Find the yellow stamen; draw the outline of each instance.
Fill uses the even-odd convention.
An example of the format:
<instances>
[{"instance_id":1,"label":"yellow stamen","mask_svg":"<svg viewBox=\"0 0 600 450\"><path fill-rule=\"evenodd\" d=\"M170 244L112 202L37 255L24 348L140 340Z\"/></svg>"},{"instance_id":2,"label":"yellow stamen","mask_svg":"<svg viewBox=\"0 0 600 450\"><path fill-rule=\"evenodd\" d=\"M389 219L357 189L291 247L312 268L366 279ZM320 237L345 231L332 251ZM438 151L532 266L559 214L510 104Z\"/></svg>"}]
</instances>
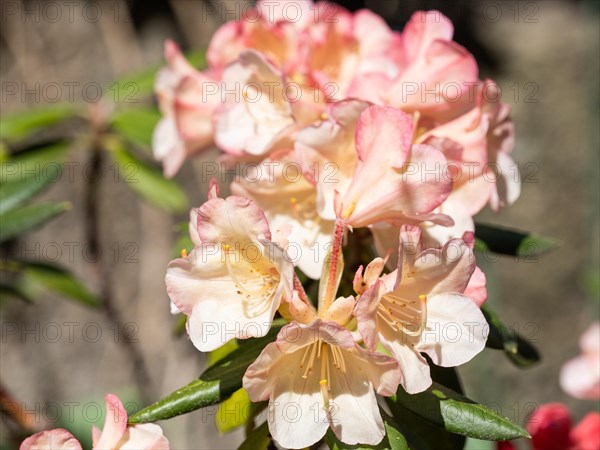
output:
<instances>
[{"instance_id":1,"label":"yellow stamen","mask_svg":"<svg viewBox=\"0 0 600 450\"><path fill-rule=\"evenodd\" d=\"M185 248L181 250L181 258L186 258L188 255L187 251Z\"/></svg>"},{"instance_id":2,"label":"yellow stamen","mask_svg":"<svg viewBox=\"0 0 600 450\"><path fill-rule=\"evenodd\" d=\"M327 112L322 112L320 115L320 119L323 121L325 121L329 119L329 116Z\"/></svg>"}]
</instances>

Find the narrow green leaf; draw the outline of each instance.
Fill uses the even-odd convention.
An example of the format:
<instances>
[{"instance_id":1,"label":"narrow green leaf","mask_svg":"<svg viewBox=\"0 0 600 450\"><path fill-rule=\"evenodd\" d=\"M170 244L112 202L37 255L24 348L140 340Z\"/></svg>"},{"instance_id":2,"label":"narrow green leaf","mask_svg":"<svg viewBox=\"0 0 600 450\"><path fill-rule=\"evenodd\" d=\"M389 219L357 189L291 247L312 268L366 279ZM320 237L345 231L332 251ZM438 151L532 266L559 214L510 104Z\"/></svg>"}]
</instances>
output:
<instances>
[{"instance_id":1,"label":"narrow green leaf","mask_svg":"<svg viewBox=\"0 0 600 450\"><path fill-rule=\"evenodd\" d=\"M24 179L17 180L2 184L2 189L0 189L0 214L5 213L24 203L29 200L51 183L59 178L61 169L59 165L51 165L47 170L36 172L32 174L24 174Z\"/></svg>"},{"instance_id":2,"label":"narrow green leaf","mask_svg":"<svg viewBox=\"0 0 600 450\"><path fill-rule=\"evenodd\" d=\"M51 290L79 303L94 307L100 306L100 300L88 290L86 286L71 273L67 270L57 265L46 263L26 263L24 274L26 283L35 282Z\"/></svg>"},{"instance_id":3,"label":"narrow green leaf","mask_svg":"<svg viewBox=\"0 0 600 450\"><path fill-rule=\"evenodd\" d=\"M539 235L535 233L529 233L488 225L477 223L475 229L475 234L478 240L475 248L481 251L488 250L499 254L515 256L519 256L531 261L535 261L541 255L557 247L559 243L554 239Z\"/></svg>"},{"instance_id":4,"label":"narrow green leaf","mask_svg":"<svg viewBox=\"0 0 600 450\"><path fill-rule=\"evenodd\" d=\"M23 301L27 303L33 303L33 302L29 295L26 293L17 285L5 283L0 283L0 304L7 300L13 299L17 299Z\"/></svg>"},{"instance_id":5,"label":"narrow green leaf","mask_svg":"<svg viewBox=\"0 0 600 450\"><path fill-rule=\"evenodd\" d=\"M226 356L205 371L199 378L155 403L138 412L129 418L129 423L144 423L167 419L205 407L219 403L228 398L237 390L242 387L242 378L247 368L257 357L267 344L275 340L277 334L285 323L281 320L275 320L267 336L259 338L253 338L242 341L239 348Z\"/></svg>"},{"instance_id":6,"label":"narrow green leaf","mask_svg":"<svg viewBox=\"0 0 600 450\"><path fill-rule=\"evenodd\" d=\"M188 200L186 194L178 184L172 180L165 179L162 174L157 168L137 159L129 152L124 148L120 142L113 140L109 140L107 145L111 151L110 153L117 164L120 175L124 182L142 198L159 207L167 211L172 213L185 211L188 206Z\"/></svg>"},{"instance_id":7,"label":"narrow green leaf","mask_svg":"<svg viewBox=\"0 0 600 450\"><path fill-rule=\"evenodd\" d=\"M152 145L152 139L153 131L161 116L159 111L154 108L138 108L136 109L124 109L115 113L112 124L113 130L120 135L135 145L145 149L150 149Z\"/></svg>"},{"instance_id":8,"label":"narrow green leaf","mask_svg":"<svg viewBox=\"0 0 600 450\"><path fill-rule=\"evenodd\" d=\"M55 106L30 110L5 117L0 121L0 139L7 140L17 140L22 138L29 134L57 124L67 119L75 116L76 112L74 108L62 104Z\"/></svg>"},{"instance_id":9,"label":"narrow green leaf","mask_svg":"<svg viewBox=\"0 0 600 450\"><path fill-rule=\"evenodd\" d=\"M530 437L528 433L522 428L494 411L463 396L433 381L432 386L424 392L412 395L408 394L400 387L395 397L389 401L399 403L414 414L429 422L450 432L473 438L493 441L508 440L523 437Z\"/></svg>"},{"instance_id":10,"label":"narrow green leaf","mask_svg":"<svg viewBox=\"0 0 600 450\"><path fill-rule=\"evenodd\" d=\"M44 203L39 203L17 208L0 215L0 242L6 241L43 224L52 218L70 209L70 202L46 202Z\"/></svg>"},{"instance_id":11,"label":"narrow green leaf","mask_svg":"<svg viewBox=\"0 0 600 450\"><path fill-rule=\"evenodd\" d=\"M65 142L59 142L54 144L33 149L21 152L6 159L0 165L0 183L6 183L22 181L29 177L36 175L50 179L50 182L55 182L59 180L61 175L61 166L69 149L69 143ZM50 178L55 174L57 178Z\"/></svg>"},{"instance_id":12,"label":"narrow green leaf","mask_svg":"<svg viewBox=\"0 0 600 450\"><path fill-rule=\"evenodd\" d=\"M269 423L265 422L259 426L252 431L245 440L238 448L238 450L267 450L271 442L271 438L269 433L268 424Z\"/></svg>"},{"instance_id":13,"label":"narrow green leaf","mask_svg":"<svg viewBox=\"0 0 600 450\"><path fill-rule=\"evenodd\" d=\"M486 346L490 348L503 350L509 359L516 365L523 368L527 368L539 362L541 358L535 347L520 335L505 325L494 311L485 303L481 309L489 325L490 330L486 344Z\"/></svg>"},{"instance_id":14,"label":"narrow green leaf","mask_svg":"<svg viewBox=\"0 0 600 450\"><path fill-rule=\"evenodd\" d=\"M247 393L243 388L241 388L234 392L232 396L227 399L220 404L215 419L217 428L222 433L230 432L243 425L251 418L250 414L251 402Z\"/></svg>"},{"instance_id":15,"label":"narrow green leaf","mask_svg":"<svg viewBox=\"0 0 600 450\"><path fill-rule=\"evenodd\" d=\"M331 450L409 450L408 442L400 431L398 426L389 415L382 410L381 412L384 423L386 434L381 442L377 445L358 444L354 445L345 444L338 439L330 428L328 430L325 436L325 441Z\"/></svg>"}]
</instances>

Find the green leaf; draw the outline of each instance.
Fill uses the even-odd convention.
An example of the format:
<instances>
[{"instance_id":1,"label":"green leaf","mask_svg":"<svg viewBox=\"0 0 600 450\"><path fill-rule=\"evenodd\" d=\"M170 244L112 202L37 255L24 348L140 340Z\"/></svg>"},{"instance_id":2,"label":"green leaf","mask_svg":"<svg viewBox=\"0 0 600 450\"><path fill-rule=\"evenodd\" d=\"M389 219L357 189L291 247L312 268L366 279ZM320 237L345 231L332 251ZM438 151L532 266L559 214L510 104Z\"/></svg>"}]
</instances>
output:
<instances>
[{"instance_id":1,"label":"green leaf","mask_svg":"<svg viewBox=\"0 0 600 450\"><path fill-rule=\"evenodd\" d=\"M5 213L24 203L29 200L51 183L60 177L61 168L57 165L51 165L47 170L36 172L32 174L24 174L24 178L20 180L16 180L3 184L0 190L0 214Z\"/></svg>"},{"instance_id":2,"label":"green leaf","mask_svg":"<svg viewBox=\"0 0 600 450\"><path fill-rule=\"evenodd\" d=\"M265 422L259 426L252 431L245 440L238 448L238 450L267 450L271 442L271 438L269 433L268 424L269 423Z\"/></svg>"},{"instance_id":3,"label":"green leaf","mask_svg":"<svg viewBox=\"0 0 600 450\"><path fill-rule=\"evenodd\" d=\"M475 247L478 250L483 251L488 250L498 254L518 256L530 261L536 261L539 256L557 247L559 243L554 239L533 233L527 233L494 226L476 223L475 234L478 240Z\"/></svg>"},{"instance_id":4,"label":"green leaf","mask_svg":"<svg viewBox=\"0 0 600 450\"><path fill-rule=\"evenodd\" d=\"M239 347L236 339L232 339L222 346L208 353L207 360L208 358L208 365L212 366L234 351Z\"/></svg>"},{"instance_id":5,"label":"green leaf","mask_svg":"<svg viewBox=\"0 0 600 450\"><path fill-rule=\"evenodd\" d=\"M129 423L144 423L167 419L205 407L219 403L228 398L237 390L242 387L242 378L249 365L255 360L266 345L275 340L277 334L285 323L281 320L275 320L268 334L264 337L247 339L238 349L229 354L205 371L199 378L164 398L140 411L129 418Z\"/></svg>"},{"instance_id":6,"label":"green leaf","mask_svg":"<svg viewBox=\"0 0 600 450\"><path fill-rule=\"evenodd\" d=\"M69 202L46 202L44 203L39 203L17 208L0 215L0 242L3 242L43 224L52 218L66 211L71 207Z\"/></svg>"},{"instance_id":7,"label":"green leaf","mask_svg":"<svg viewBox=\"0 0 600 450\"><path fill-rule=\"evenodd\" d=\"M399 429L408 441L409 447L413 450L462 450L466 441L466 437L452 433L425 420L412 412L394 399L386 398L387 403Z\"/></svg>"},{"instance_id":8,"label":"green leaf","mask_svg":"<svg viewBox=\"0 0 600 450\"><path fill-rule=\"evenodd\" d=\"M409 450L408 444L403 434L399 431L398 426L389 415L384 412L386 411L381 411L382 416L384 423L386 434L381 442L375 446L363 444L351 445L343 443L338 439L330 428L328 430L325 436L325 441L331 450L386 450Z\"/></svg>"},{"instance_id":9,"label":"green leaf","mask_svg":"<svg viewBox=\"0 0 600 450\"><path fill-rule=\"evenodd\" d=\"M481 308L483 314L490 327L490 331L485 345L490 348L503 350L509 359L516 365L522 368L527 368L539 362L541 358L535 347L517 333L505 325L494 311L485 303Z\"/></svg>"},{"instance_id":10,"label":"green leaf","mask_svg":"<svg viewBox=\"0 0 600 450\"><path fill-rule=\"evenodd\" d=\"M478 404L456 392L433 381L433 385L424 392L412 395L408 394L400 387L394 398L389 398L392 403L397 402L416 415L430 423L453 433L478 439L494 441L508 440L523 437L531 437L524 429L484 405Z\"/></svg>"},{"instance_id":11,"label":"green leaf","mask_svg":"<svg viewBox=\"0 0 600 450\"><path fill-rule=\"evenodd\" d=\"M59 142L54 144L25 151L17 154L4 161L0 165L0 183L6 183L22 181L27 178L35 174L49 178L51 182L58 181L61 173L60 169L70 145L66 142ZM55 180L50 177L54 174L58 175Z\"/></svg>"},{"instance_id":12,"label":"green leaf","mask_svg":"<svg viewBox=\"0 0 600 450\"><path fill-rule=\"evenodd\" d=\"M152 139L153 131L161 116L159 111L154 108L148 108L144 109L140 108L138 109L124 109L115 113L112 124L113 130L120 135L135 145L145 149L150 149L152 145Z\"/></svg>"},{"instance_id":13,"label":"green leaf","mask_svg":"<svg viewBox=\"0 0 600 450\"><path fill-rule=\"evenodd\" d=\"M46 263L26 263L24 275L26 284L33 282L38 283L44 287L82 304L94 307L98 307L101 303L98 297L91 293L83 283L67 270L59 266Z\"/></svg>"},{"instance_id":14,"label":"green leaf","mask_svg":"<svg viewBox=\"0 0 600 450\"><path fill-rule=\"evenodd\" d=\"M188 208L188 200L186 194L178 184L172 180L165 179L159 169L144 162L136 158L122 146L120 142L113 140L109 140L107 145L114 160L117 164L120 175L124 182L135 192L142 198L159 207L171 213L182 212Z\"/></svg>"},{"instance_id":15,"label":"green leaf","mask_svg":"<svg viewBox=\"0 0 600 450\"><path fill-rule=\"evenodd\" d=\"M7 300L13 299L17 299L23 301L27 303L33 303L33 302L29 295L25 292L17 285L5 283L0 283L0 304Z\"/></svg>"},{"instance_id":16,"label":"green leaf","mask_svg":"<svg viewBox=\"0 0 600 450\"><path fill-rule=\"evenodd\" d=\"M2 118L0 122L0 139L7 140L17 140L22 138L29 134L57 124L67 119L75 116L76 110L69 106L61 105L51 107L34 109L29 111L22 112Z\"/></svg>"},{"instance_id":17,"label":"green leaf","mask_svg":"<svg viewBox=\"0 0 600 450\"><path fill-rule=\"evenodd\" d=\"M247 393L243 388L241 388L234 392L232 396L224 401L220 404L215 419L217 428L222 433L230 432L243 425L251 418L251 402Z\"/></svg>"}]
</instances>

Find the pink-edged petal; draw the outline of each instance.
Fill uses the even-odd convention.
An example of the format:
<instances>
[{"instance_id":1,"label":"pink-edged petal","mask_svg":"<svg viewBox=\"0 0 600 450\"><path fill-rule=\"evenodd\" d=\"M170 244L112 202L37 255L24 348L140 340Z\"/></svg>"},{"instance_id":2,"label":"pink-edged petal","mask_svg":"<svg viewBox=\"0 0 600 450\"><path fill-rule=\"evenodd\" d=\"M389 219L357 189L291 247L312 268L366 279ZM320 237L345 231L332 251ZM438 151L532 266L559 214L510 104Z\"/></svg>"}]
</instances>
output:
<instances>
[{"instance_id":1,"label":"pink-edged petal","mask_svg":"<svg viewBox=\"0 0 600 450\"><path fill-rule=\"evenodd\" d=\"M226 243L232 245L243 245L258 238L272 239L268 222L262 210L250 199L235 196L231 196L225 199L215 198L204 203L197 211L198 217L198 235L203 243Z\"/></svg>"},{"instance_id":2,"label":"pink-edged petal","mask_svg":"<svg viewBox=\"0 0 600 450\"><path fill-rule=\"evenodd\" d=\"M153 131L152 142L153 153L156 160L161 161L163 165L163 170L166 178L171 178L176 174L185 160L187 153L185 145L180 139L175 121L172 117L164 117L159 122Z\"/></svg>"},{"instance_id":3,"label":"pink-edged petal","mask_svg":"<svg viewBox=\"0 0 600 450\"><path fill-rule=\"evenodd\" d=\"M397 169L401 168L406 160L412 143L413 133L413 125L412 118L407 114L393 108L374 105L361 112L356 128L356 149L359 159L364 163L374 165L376 160Z\"/></svg>"},{"instance_id":4,"label":"pink-edged petal","mask_svg":"<svg viewBox=\"0 0 600 450\"><path fill-rule=\"evenodd\" d=\"M155 424L140 424L129 427L124 438L124 442L117 448L120 450L169 450L170 448L168 439L163 434L161 427Z\"/></svg>"},{"instance_id":5,"label":"pink-edged petal","mask_svg":"<svg viewBox=\"0 0 600 450\"><path fill-rule=\"evenodd\" d=\"M367 348L372 351L376 349L379 341L377 317L377 310L379 306L381 298L385 292L386 288L383 282L377 281L370 287L360 295L354 310L354 314L357 318L358 330Z\"/></svg>"},{"instance_id":6,"label":"pink-edged petal","mask_svg":"<svg viewBox=\"0 0 600 450\"><path fill-rule=\"evenodd\" d=\"M65 429L60 428L52 430L39 432L25 439L20 445L19 450L82 450L81 445L73 435Z\"/></svg>"},{"instance_id":7,"label":"pink-edged petal","mask_svg":"<svg viewBox=\"0 0 600 450\"><path fill-rule=\"evenodd\" d=\"M370 225L380 221L407 218L411 220L428 220L426 215L442 203L451 191L451 178L446 174L447 170L443 154L433 147L421 145L411 147L413 128L411 117L395 108L371 106L361 114L356 130L356 148L360 161L353 176L352 182L344 195L336 213L352 226L358 227Z\"/></svg>"},{"instance_id":8,"label":"pink-edged petal","mask_svg":"<svg viewBox=\"0 0 600 450\"><path fill-rule=\"evenodd\" d=\"M480 307L484 304L487 299L486 277L482 270L478 267L476 267L472 275L468 285L464 292L464 295L474 301L477 306Z\"/></svg>"},{"instance_id":9,"label":"pink-edged petal","mask_svg":"<svg viewBox=\"0 0 600 450\"><path fill-rule=\"evenodd\" d=\"M596 400L600 399L600 358L593 362L585 356L579 356L570 360L562 366L560 374L560 385L563 390L573 397L584 400Z\"/></svg>"},{"instance_id":10,"label":"pink-edged petal","mask_svg":"<svg viewBox=\"0 0 600 450\"><path fill-rule=\"evenodd\" d=\"M476 267L476 261L473 253L461 239L454 239L447 242L441 250L432 248L425 250L417 255L412 262L411 267L414 283L403 285L403 293L414 299L422 294L431 296L448 292L463 293L467 286Z\"/></svg>"},{"instance_id":11,"label":"pink-edged petal","mask_svg":"<svg viewBox=\"0 0 600 450\"><path fill-rule=\"evenodd\" d=\"M123 406L122 402L113 394L109 394L105 396L106 406L106 418L102 432L98 441L94 443L94 450L111 450L117 447L119 443L125 434L127 427L127 422L128 418L127 413Z\"/></svg>"},{"instance_id":12,"label":"pink-edged petal","mask_svg":"<svg viewBox=\"0 0 600 450\"><path fill-rule=\"evenodd\" d=\"M456 294L438 294L427 299L427 326L420 339L417 349L428 354L432 360L434 364L445 367L453 367L466 363L485 348L489 327L481 311L473 301L462 295Z\"/></svg>"}]
</instances>

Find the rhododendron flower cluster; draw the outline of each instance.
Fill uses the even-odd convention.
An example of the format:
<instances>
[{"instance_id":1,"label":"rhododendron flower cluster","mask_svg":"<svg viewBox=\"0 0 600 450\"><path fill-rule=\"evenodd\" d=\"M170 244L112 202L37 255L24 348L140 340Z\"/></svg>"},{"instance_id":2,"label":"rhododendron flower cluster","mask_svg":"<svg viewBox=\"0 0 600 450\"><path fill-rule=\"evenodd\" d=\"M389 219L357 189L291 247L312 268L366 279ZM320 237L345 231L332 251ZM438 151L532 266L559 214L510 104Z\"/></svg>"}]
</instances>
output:
<instances>
[{"instance_id":1,"label":"rhododendron flower cluster","mask_svg":"<svg viewBox=\"0 0 600 450\"><path fill-rule=\"evenodd\" d=\"M301 13L291 21L280 1L271 15L260 14L263 1L239 20L226 23L214 35L207 52L207 68L201 72L191 68L173 42L166 42L167 67L161 71L155 86L164 116L154 132L154 150L168 177L175 174L185 159L215 144L223 153L220 159L224 166L245 168L230 186L231 196L221 198L217 180L211 182L208 201L191 212L189 228L194 248L169 264L165 281L173 310L187 315L187 333L198 350L213 351L231 340L266 336L276 315L288 322L247 369L242 383L252 402L269 401L268 423L271 436L284 448L305 448L317 443L329 429L344 443L377 445L386 433L377 398L394 394L400 385L408 394L420 393L432 385L429 363L450 368L469 361L484 348L489 327L479 307L486 301L485 277L473 257L473 216L489 203L496 210L517 200L520 180L510 156L514 134L509 107L500 101L499 89L492 80L479 80L477 64L470 53L452 40L453 26L439 11L416 12L401 33L392 31L381 18L366 10L351 13L329 3L295 2ZM377 253L357 267L344 268L345 243L361 227L370 233ZM342 292L341 280L349 269L355 270L352 296ZM307 295L300 279L319 280L318 294ZM290 404L296 409L290 419Z\"/></svg>"},{"instance_id":2,"label":"rhododendron flower cluster","mask_svg":"<svg viewBox=\"0 0 600 450\"><path fill-rule=\"evenodd\" d=\"M157 77L156 90L164 117L154 131L154 150L168 176L175 175L185 158L215 145L223 151L222 162L230 165L251 164L252 174L246 170L231 187L234 194L254 199L272 225L291 224L290 243L298 251L293 263L311 278L318 279L336 217L344 220L352 227L370 227L382 256L397 247L399 226L404 223L421 223L428 245L442 244L475 229L472 217L488 203L496 210L517 200L520 192L519 172L510 156L515 139L509 106L501 102L498 86L491 80L479 80L477 64L469 52L452 40L453 26L439 11L422 11L414 14L402 32L392 31L381 18L366 9L353 13L330 3L284 2L260 2L240 19L226 23L213 36L206 56L208 67L201 72L190 66L172 41L166 42L165 53L168 64ZM290 8L299 13L291 17Z\"/></svg>"}]
</instances>

